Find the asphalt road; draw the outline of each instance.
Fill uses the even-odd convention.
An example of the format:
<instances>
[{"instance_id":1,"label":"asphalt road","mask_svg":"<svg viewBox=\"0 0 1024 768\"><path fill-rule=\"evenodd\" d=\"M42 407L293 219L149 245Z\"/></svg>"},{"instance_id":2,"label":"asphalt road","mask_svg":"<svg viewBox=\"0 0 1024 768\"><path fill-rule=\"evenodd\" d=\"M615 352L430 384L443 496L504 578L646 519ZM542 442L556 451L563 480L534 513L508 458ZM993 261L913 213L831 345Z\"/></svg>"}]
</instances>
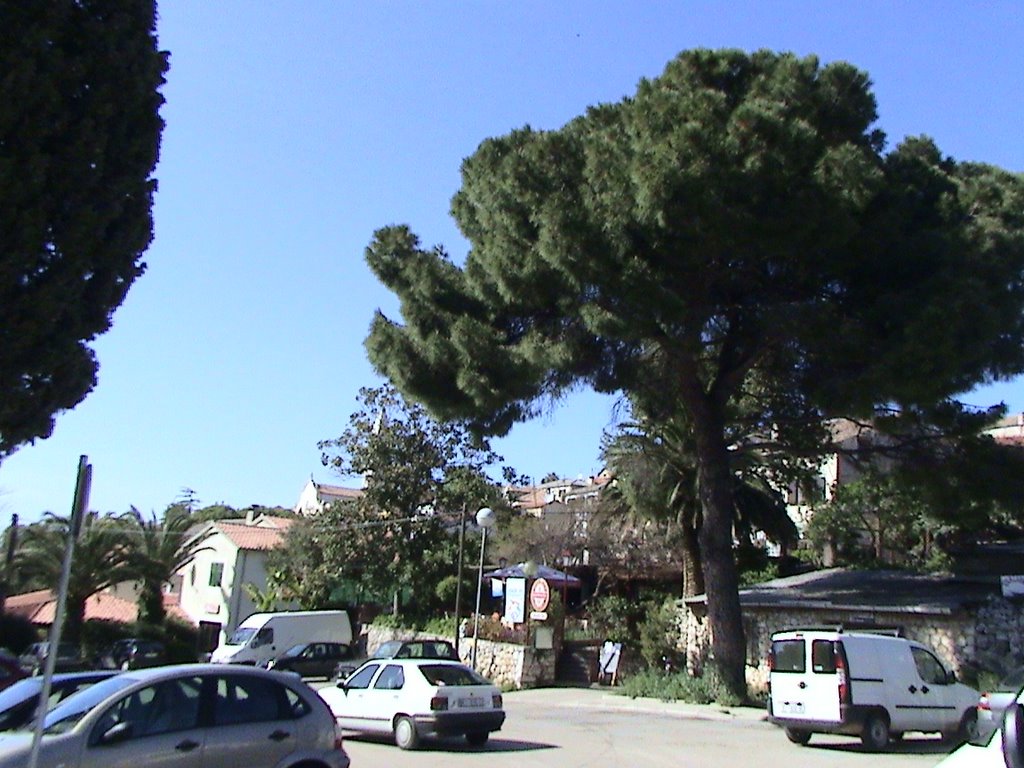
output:
<instances>
[{"instance_id":1,"label":"asphalt road","mask_svg":"<svg viewBox=\"0 0 1024 768\"><path fill-rule=\"evenodd\" d=\"M631 700L596 689L540 689L505 694L506 724L483 748L470 748L463 740L427 741L416 751L406 753L387 740L347 735L345 744L354 768L416 766L420 768L453 768L485 765L489 768L580 768L596 766L621 766L625 768L847 768L921 768L934 766L950 749L936 737L910 734L888 754L866 753L856 738L815 735L806 748L791 744L780 730L764 721L763 711L664 703L651 700Z\"/></svg>"}]
</instances>

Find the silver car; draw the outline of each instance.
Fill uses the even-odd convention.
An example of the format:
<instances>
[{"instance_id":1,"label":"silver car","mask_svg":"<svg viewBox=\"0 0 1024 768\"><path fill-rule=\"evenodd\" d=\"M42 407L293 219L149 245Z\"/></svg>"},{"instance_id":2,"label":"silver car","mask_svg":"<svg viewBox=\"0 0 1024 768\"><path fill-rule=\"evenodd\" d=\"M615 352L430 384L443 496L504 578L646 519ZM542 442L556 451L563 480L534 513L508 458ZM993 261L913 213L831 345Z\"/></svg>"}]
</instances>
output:
<instances>
[{"instance_id":1,"label":"silver car","mask_svg":"<svg viewBox=\"0 0 1024 768\"><path fill-rule=\"evenodd\" d=\"M162 768L290 768L300 764L305 768L348 768L349 761L332 714L315 692L294 675L240 666L194 664L142 669L111 677L65 700L46 714L38 764L40 768L133 768L144 765L158 765ZM30 731L14 731L0 736L0 768L22 768L27 764L33 735Z\"/></svg>"}]
</instances>

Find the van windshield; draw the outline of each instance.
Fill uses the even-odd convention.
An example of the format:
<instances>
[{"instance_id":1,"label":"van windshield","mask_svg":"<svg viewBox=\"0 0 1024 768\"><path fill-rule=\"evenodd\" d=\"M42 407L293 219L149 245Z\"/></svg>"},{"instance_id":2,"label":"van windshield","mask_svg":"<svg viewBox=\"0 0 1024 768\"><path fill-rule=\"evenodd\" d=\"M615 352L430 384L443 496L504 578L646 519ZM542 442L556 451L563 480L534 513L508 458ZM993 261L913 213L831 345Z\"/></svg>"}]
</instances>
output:
<instances>
[{"instance_id":1,"label":"van windshield","mask_svg":"<svg viewBox=\"0 0 1024 768\"><path fill-rule=\"evenodd\" d=\"M230 637L227 642L228 645L241 646L246 644L253 636L258 631L254 628L239 628Z\"/></svg>"}]
</instances>

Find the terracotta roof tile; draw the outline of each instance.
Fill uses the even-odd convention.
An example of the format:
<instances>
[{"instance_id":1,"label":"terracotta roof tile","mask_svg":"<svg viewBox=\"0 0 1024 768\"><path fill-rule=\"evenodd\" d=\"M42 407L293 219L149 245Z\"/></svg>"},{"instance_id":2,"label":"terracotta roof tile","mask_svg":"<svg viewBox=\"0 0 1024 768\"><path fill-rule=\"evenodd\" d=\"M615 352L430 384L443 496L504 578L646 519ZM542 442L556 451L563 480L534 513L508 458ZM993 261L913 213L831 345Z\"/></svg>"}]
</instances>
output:
<instances>
[{"instance_id":1,"label":"terracotta roof tile","mask_svg":"<svg viewBox=\"0 0 1024 768\"><path fill-rule=\"evenodd\" d=\"M222 521L216 524L216 529L223 533L233 543L241 550L267 551L275 548L282 542L284 530L277 528L262 527L243 523L234 523Z\"/></svg>"}]
</instances>

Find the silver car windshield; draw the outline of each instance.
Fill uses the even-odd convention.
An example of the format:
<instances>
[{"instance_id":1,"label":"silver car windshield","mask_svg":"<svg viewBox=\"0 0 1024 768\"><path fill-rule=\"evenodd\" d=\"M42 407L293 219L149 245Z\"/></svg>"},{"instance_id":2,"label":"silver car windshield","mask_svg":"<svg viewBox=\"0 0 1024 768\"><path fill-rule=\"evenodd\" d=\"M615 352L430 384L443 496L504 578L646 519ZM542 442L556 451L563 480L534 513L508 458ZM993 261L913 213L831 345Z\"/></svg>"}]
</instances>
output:
<instances>
[{"instance_id":1,"label":"silver car windshield","mask_svg":"<svg viewBox=\"0 0 1024 768\"><path fill-rule=\"evenodd\" d=\"M94 707L111 695L132 685L137 680L129 675L119 675L97 683L69 697L48 712L44 719L43 734L57 734L67 732Z\"/></svg>"}]
</instances>

